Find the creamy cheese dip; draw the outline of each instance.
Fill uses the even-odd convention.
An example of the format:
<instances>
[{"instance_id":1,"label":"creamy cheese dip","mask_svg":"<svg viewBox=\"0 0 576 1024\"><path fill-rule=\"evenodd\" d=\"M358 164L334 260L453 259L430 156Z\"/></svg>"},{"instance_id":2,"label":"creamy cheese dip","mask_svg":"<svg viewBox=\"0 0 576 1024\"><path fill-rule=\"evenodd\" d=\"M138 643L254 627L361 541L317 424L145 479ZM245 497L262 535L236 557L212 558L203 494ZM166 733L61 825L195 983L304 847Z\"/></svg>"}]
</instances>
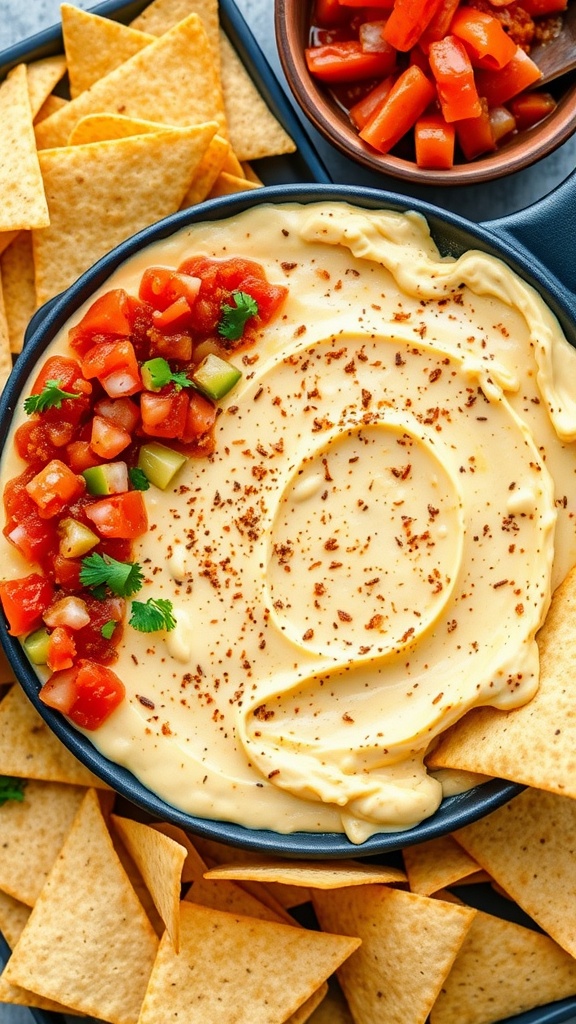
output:
<instances>
[{"instance_id":1,"label":"creamy cheese dip","mask_svg":"<svg viewBox=\"0 0 576 1024\"><path fill-rule=\"evenodd\" d=\"M530 700L539 684L536 633L548 610L551 591L576 561L576 355L538 294L497 260L473 250L456 259L440 256L420 214L364 211L341 203L264 205L229 220L194 226L145 250L114 273L102 291L121 286L136 293L142 271L149 265L177 266L187 255L244 256L261 262L271 282L289 286L287 303L253 348L235 357L244 377L221 405L214 456L189 461L170 491L145 491L150 530L134 547L147 579L139 597L168 597L174 606L178 627L172 632L143 635L127 627L115 670L127 687L127 700L90 739L107 757L127 767L160 797L194 815L278 831L343 831L357 844L376 832L409 828L433 813L442 799L442 782L427 773L423 756L437 735L475 705L511 708ZM1 553L9 576L24 574L19 555L4 540ZM22 470L13 454L4 455L3 481ZM49 349L67 350L65 330Z\"/></svg>"}]
</instances>

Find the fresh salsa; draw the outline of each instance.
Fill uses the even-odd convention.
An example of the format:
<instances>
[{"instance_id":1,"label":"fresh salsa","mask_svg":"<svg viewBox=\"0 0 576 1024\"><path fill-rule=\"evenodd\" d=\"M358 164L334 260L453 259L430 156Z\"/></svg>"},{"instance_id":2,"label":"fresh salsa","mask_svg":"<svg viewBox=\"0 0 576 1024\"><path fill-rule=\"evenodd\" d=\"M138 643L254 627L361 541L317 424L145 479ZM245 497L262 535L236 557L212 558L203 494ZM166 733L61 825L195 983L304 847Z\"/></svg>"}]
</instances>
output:
<instances>
[{"instance_id":1,"label":"fresh salsa","mask_svg":"<svg viewBox=\"0 0 576 1024\"><path fill-rule=\"evenodd\" d=\"M125 627L151 632L176 626L170 601L152 597L145 602L134 599L144 583L143 571L134 558L134 542L149 529L144 494L151 485L166 490L189 458L209 455L214 449L214 427L219 403L243 375L229 356L255 343L259 331L278 313L288 289L268 282L261 264L241 258L219 260L198 256L185 260L177 270L155 265L144 270L136 296L118 287L99 296L68 335L69 354L51 354L45 360L23 405L27 418L15 432L14 445L26 468L6 484L3 495L5 514L4 535L31 566L27 575L0 583L0 598L10 634L20 638L31 662L50 671L39 697L84 729L96 730L126 696L123 684L112 668Z\"/></svg>"},{"instance_id":2,"label":"fresh salsa","mask_svg":"<svg viewBox=\"0 0 576 1024\"><path fill-rule=\"evenodd\" d=\"M469 161L493 151L514 133L531 127L556 109L556 100L550 92L537 88L541 72L529 55L534 43L548 41L559 29L567 0L412 0L373 0L370 5L354 0L314 0L305 57L309 71L344 108L362 140L378 153L395 152L424 168L448 169L462 160Z\"/></svg>"}]
</instances>

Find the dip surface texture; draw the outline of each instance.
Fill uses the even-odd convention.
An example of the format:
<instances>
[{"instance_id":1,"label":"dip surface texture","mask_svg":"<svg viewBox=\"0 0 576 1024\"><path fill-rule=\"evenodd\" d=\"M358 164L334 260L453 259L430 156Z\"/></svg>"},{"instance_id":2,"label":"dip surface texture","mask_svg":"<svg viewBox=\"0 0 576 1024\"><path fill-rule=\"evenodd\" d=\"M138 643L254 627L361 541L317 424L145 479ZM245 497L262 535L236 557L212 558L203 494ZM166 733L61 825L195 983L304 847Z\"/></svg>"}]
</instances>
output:
<instances>
[{"instance_id":1,"label":"dip surface texture","mask_svg":"<svg viewBox=\"0 0 576 1024\"><path fill-rule=\"evenodd\" d=\"M576 500L576 356L540 297L497 260L476 251L456 259L440 257L421 215L368 211L330 203L260 207L234 218L191 228L141 253L113 274L102 291L121 286L136 293L141 272L150 264L176 266L189 255L244 256L262 263L270 282L289 286L287 302L253 347L234 358L244 377L223 402L216 426L214 455L188 461L171 489L145 491L150 530L134 546L151 594L171 600L178 624L173 631L144 635L126 627L115 671L127 687L127 701L89 738L112 760L129 767L142 782L169 802L195 815L278 831L343 831L357 844L375 832L408 829L434 812L442 798L442 785L424 766L425 752L437 735L474 706L515 707L531 699L539 683L537 632L548 610L551 591L576 561L573 519ZM9 575L23 575L23 561L4 539L1 553ZM3 481L21 471L17 458L4 454ZM64 330L48 350L68 352Z\"/></svg>"}]
</instances>

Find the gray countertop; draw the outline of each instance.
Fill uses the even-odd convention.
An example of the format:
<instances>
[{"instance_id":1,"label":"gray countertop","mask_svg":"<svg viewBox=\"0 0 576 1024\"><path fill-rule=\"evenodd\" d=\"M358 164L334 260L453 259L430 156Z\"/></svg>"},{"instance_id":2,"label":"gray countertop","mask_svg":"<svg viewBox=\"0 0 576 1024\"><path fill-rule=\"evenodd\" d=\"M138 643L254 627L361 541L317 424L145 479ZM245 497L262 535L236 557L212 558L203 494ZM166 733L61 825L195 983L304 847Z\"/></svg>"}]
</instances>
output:
<instances>
[{"instance_id":1,"label":"gray countertop","mask_svg":"<svg viewBox=\"0 0 576 1024\"><path fill-rule=\"evenodd\" d=\"M333 151L314 133L313 139L329 166L335 181L383 187L387 190L403 194L412 194L476 222L485 221L508 214L531 205L561 182L576 167L576 136L551 155L534 166L493 184L462 188L436 188L417 191L392 179L376 179L375 174L359 169ZM26 38L59 21L60 0L0 0L0 51ZM236 0L237 5L249 24L266 57L281 79L282 75L276 53L273 23L273 0ZM0 1024L33 1024L32 1017L27 1009L0 1005ZM79 8L88 9L95 6L96 0L72 0ZM576 1024L575 1016L566 1024Z\"/></svg>"}]
</instances>

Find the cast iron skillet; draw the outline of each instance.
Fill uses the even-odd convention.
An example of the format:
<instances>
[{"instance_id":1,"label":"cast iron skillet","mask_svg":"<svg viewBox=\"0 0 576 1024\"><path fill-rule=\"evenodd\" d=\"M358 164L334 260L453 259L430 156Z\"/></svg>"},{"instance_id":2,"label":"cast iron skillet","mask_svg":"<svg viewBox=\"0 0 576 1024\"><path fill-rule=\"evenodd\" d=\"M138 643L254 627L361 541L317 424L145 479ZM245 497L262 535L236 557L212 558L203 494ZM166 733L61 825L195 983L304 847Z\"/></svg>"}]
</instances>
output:
<instances>
[{"instance_id":1,"label":"cast iron skillet","mask_svg":"<svg viewBox=\"0 0 576 1024\"><path fill-rule=\"evenodd\" d=\"M142 231L104 257L64 293L36 312L29 326L25 346L0 402L0 446L6 441L13 411L21 399L21 390L40 355L73 312L101 286L116 267L141 248L190 224L229 217L263 203L345 201L368 209L417 210L426 217L437 245L443 254L457 256L473 247L505 260L510 267L538 290L559 320L570 342L576 346L576 171L557 188L533 206L508 217L479 225L429 204L373 189L338 185L277 185L209 201L197 207L176 214ZM518 794L523 786L500 780L489 781L465 793L445 799L436 814L412 830L375 835L359 847L350 843L344 835L296 833L285 835L263 830L250 830L234 824L199 819L170 806L146 789L131 773L106 759L58 713L46 708L38 699L39 682L17 640L7 635L5 623L0 631L6 654L26 694L51 729L84 764L130 802L154 817L169 821L197 834L249 849L295 857L332 858L381 854L442 835L480 818Z\"/></svg>"}]
</instances>

